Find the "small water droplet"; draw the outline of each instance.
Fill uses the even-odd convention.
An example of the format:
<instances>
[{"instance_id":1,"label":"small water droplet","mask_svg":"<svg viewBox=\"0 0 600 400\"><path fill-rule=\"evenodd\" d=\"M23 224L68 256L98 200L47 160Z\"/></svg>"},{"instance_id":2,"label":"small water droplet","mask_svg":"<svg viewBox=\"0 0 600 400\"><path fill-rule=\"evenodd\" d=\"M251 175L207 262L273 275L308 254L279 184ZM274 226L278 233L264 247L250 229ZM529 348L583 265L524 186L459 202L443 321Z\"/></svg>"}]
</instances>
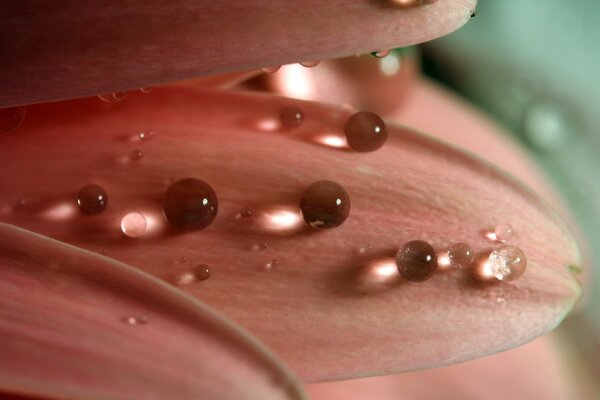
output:
<instances>
[{"instance_id":1,"label":"small water droplet","mask_svg":"<svg viewBox=\"0 0 600 400\"><path fill-rule=\"evenodd\" d=\"M450 268L461 269L468 267L473 261L474 255L471 247L465 243L457 243L452 245L447 249L439 253L438 254L438 266L442 269L446 269Z\"/></svg>"},{"instance_id":2,"label":"small water droplet","mask_svg":"<svg viewBox=\"0 0 600 400\"><path fill-rule=\"evenodd\" d=\"M373 113L363 111L356 113L349 118L345 126L344 131L348 145L356 151L365 152L369 152L374 151L382 147L386 140L388 135L386 126L383 120L377 115Z\"/></svg>"},{"instance_id":3,"label":"small water droplet","mask_svg":"<svg viewBox=\"0 0 600 400\"><path fill-rule=\"evenodd\" d=\"M147 316L143 315L139 317L130 316L123 319L125 323L126 323L133 326L134 325L145 325L149 322L149 318Z\"/></svg>"},{"instance_id":4,"label":"small water droplet","mask_svg":"<svg viewBox=\"0 0 600 400\"><path fill-rule=\"evenodd\" d=\"M135 150L134 150L130 153L130 157L131 161L140 161L143 157L143 153L141 150L137 149Z\"/></svg>"},{"instance_id":5,"label":"small water droplet","mask_svg":"<svg viewBox=\"0 0 600 400\"><path fill-rule=\"evenodd\" d=\"M277 259L274 259L270 260L261 266L261 269L266 270L270 270L278 266L279 265L279 261Z\"/></svg>"},{"instance_id":6,"label":"small water droplet","mask_svg":"<svg viewBox=\"0 0 600 400\"><path fill-rule=\"evenodd\" d=\"M301 197L300 206L304 220L311 226L318 229L326 229L338 227L346 220L350 212L351 205L349 195L343 187L335 182L326 180L316 182L309 186Z\"/></svg>"},{"instance_id":7,"label":"small water droplet","mask_svg":"<svg viewBox=\"0 0 600 400\"><path fill-rule=\"evenodd\" d=\"M266 242L259 242L261 243L256 243L251 246L251 250L253 251L257 251L264 250L268 248L268 243Z\"/></svg>"},{"instance_id":8,"label":"small water droplet","mask_svg":"<svg viewBox=\"0 0 600 400\"><path fill-rule=\"evenodd\" d=\"M500 224L495 227L494 232L495 237L497 241L504 242L510 241L512 239L513 235L513 231L511 225L507 224Z\"/></svg>"},{"instance_id":9,"label":"small water droplet","mask_svg":"<svg viewBox=\"0 0 600 400\"><path fill-rule=\"evenodd\" d=\"M274 73L278 71L281 67L280 65L278 66L266 67L262 68L262 72L263 71L267 73Z\"/></svg>"},{"instance_id":10,"label":"small water droplet","mask_svg":"<svg viewBox=\"0 0 600 400\"><path fill-rule=\"evenodd\" d=\"M177 274L175 277L175 283L180 286L183 286L188 285L196 281L196 275L192 272L188 271Z\"/></svg>"},{"instance_id":11,"label":"small water droplet","mask_svg":"<svg viewBox=\"0 0 600 400\"><path fill-rule=\"evenodd\" d=\"M153 139L154 137L154 132L152 131L142 131L138 133L138 136L139 140L144 141L149 141Z\"/></svg>"},{"instance_id":12,"label":"small water droplet","mask_svg":"<svg viewBox=\"0 0 600 400\"><path fill-rule=\"evenodd\" d=\"M302 111L296 107L286 107L281 111L280 116L281 123L284 128L291 129L295 128L303 124L304 117Z\"/></svg>"},{"instance_id":13,"label":"small water droplet","mask_svg":"<svg viewBox=\"0 0 600 400\"><path fill-rule=\"evenodd\" d=\"M505 245L491 252L488 258L489 269L492 275L497 279L501 281L510 281L518 279L525 271L527 264L527 260L525 255L522 250L515 246Z\"/></svg>"},{"instance_id":14,"label":"small water droplet","mask_svg":"<svg viewBox=\"0 0 600 400\"><path fill-rule=\"evenodd\" d=\"M217 215L218 209L218 202L217 195L209 184L202 180L194 178L186 178L175 182L169 186L165 194L164 203L163 202L165 216L172 227L181 230L200 230L205 228L211 224Z\"/></svg>"},{"instance_id":15,"label":"small water droplet","mask_svg":"<svg viewBox=\"0 0 600 400\"><path fill-rule=\"evenodd\" d=\"M321 62L318 60L314 60L310 61L306 61L300 62L300 66L301 65L307 68L311 68L316 66Z\"/></svg>"},{"instance_id":16,"label":"small water droplet","mask_svg":"<svg viewBox=\"0 0 600 400\"><path fill-rule=\"evenodd\" d=\"M377 51L371 52L371 55L376 58L383 58L389 55L391 51L392 50L383 50L381 51Z\"/></svg>"},{"instance_id":17,"label":"small water droplet","mask_svg":"<svg viewBox=\"0 0 600 400\"><path fill-rule=\"evenodd\" d=\"M119 92L107 93L98 95L98 98L107 103L111 103L112 104L117 103L123 100L127 97L127 92L125 91L121 91Z\"/></svg>"},{"instance_id":18,"label":"small water droplet","mask_svg":"<svg viewBox=\"0 0 600 400\"><path fill-rule=\"evenodd\" d=\"M201 264L197 266L196 265L194 272L196 278L201 281L209 279L211 275L211 270L209 266L205 264Z\"/></svg>"},{"instance_id":19,"label":"small water droplet","mask_svg":"<svg viewBox=\"0 0 600 400\"><path fill-rule=\"evenodd\" d=\"M102 249L100 252L101 255L106 255L104 256L108 255L109 251L108 253L108 249Z\"/></svg>"},{"instance_id":20,"label":"small water droplet","mask_svg":"<svg viewBox=\"0 0 600 400\"><path fill-rule=\"evenodd\" d=\"M0 108L0 134L4 134L9 133L17 129L21 125L25 117L26 107L12 107L10 108Z\"/></svg>"},{"instance_id":21,"label":"small water droplet","mask_svg":"<svg viewBox=\"0 0 600 400\"><path fill-rule=\"evenodd\" d=\"M101 186L94 184L90 184L83 187L78 191L76 199L78 207L83 214L88 215L96 215L101 213L106 208L108 200L107 193Z\"/></svg>"},{"instance_id":22,"label":"small water droplet","mask_svg":"<svg viewBox=\"0 0 600 400\"><path fill-rule=\"evenodd\" d=\"M237 219L244 218L248 218L252 216L252 210L249 208L243 208L237 215L236 213L236 217Z\"/></svg>"},{"instance_id":23,"label":"small water droplet","mask_svg":"<svg viewBox=\"0 0 600 400\"><path fill-rule=\"evenodd\" d=\"M427 280L433 275L438 265L436 253L434 249L429 243L419 240L414 240L405 244L396 254L396 262L400 275L410 282L421 282Z\"/></svg>"},{"instance_id":24,"label":"small water droplet","mask_svg":"<svg viewBox=\"0 0 600 400\"><path fill-rule=\"evenodd\" d=\"M372 244L370 243L366 244L368 245L359 248L358 250L358 254L362 254L361 255L366 253L372 249Z\"/></svg>"},{"instance_id":25,"label":"small water droplet","mask_svg":"<svg viewBox=\"0 0 600 400\"><path fill-rule=\"evenodd\" d=\"M499 295L501 296L497 297L496 302L500 304L504 304L506 301L505 296L503 295Z\"/></svg>"},{"instance_id":26,"label":"small water droplet","mask_svg":"<svg viewBox=\"0 0 600 400\"><path fill-rule=\"evenodd\" d=\"M562 107L547 100L541 100L532 104L527 110L524 117L523 130L525 137L534 149L542 153L553 153L561 150L574 136L583 134L582 128L579 124L580 120L563 106Z\"/></svg>"},{"instance_id":27,"label":"small water droplet","mask_svg":"<svg viewBox=\"0 0 600 400\"><path fill-rule=\"evenodd\" d=\"M150 93L151 91L152 93L153 88L151 87L143 87L139 89L140 92L146 94Z\"/></svg>"},{"instance_id":28,"label":"small water droplet","mask_svg":"<svg viewBox=\"0 0 600 400\"><path fill-rule=\"evenodd\" d=\"M146 219L142 213L136 212L130 212L123 217L121 221L121 229L123 233L127 236L131 238L137 238L142 236L146 233L147 227L147 223Z\"/></svg>"}]
</instances>

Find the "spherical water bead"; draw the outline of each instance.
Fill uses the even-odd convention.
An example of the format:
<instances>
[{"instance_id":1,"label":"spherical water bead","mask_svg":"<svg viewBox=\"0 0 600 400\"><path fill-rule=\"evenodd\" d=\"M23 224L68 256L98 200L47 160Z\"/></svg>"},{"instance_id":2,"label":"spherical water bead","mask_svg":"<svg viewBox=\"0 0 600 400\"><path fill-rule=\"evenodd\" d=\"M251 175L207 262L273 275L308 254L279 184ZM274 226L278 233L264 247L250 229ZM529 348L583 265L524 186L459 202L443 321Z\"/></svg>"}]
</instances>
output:
<instances>
[{"instance_id":1,"label":"spherical water bead","mask_svg":"<svg viewBox=\"0 0 600 400\"><path fill-rule=\"evenodd\" d=\"M496 240L502 242L506 242L512 239L513 233L513 231L511 225L505 224L500 224L495 227L494 233Z\"/></svg>"},{"instance_id":2,"label":"spherical water bead","mask_svg":"<svg viewBox=\"0 0 600 400\"><path fill-rule=\"evenodd\" d=\"M316 182L309 186L301 197L300 206L304 220L314 228L321 229L335 228L340 225L347 219L351 207L349 195L342 186L332 181L324 180Z\"/></svg>"},{"instance_id":3,"label":"spherical water bead","mask_svg":"<svg viewBox=\"0 0 600 400\"><path fill-rule=\"evenodd\" d=\"M199 280L203 281L209 279L211 275L211 270L209 266L205 264L201 264L197 266L196 267L194 271L195 277Z\"/></svg>"},{"instance_id":4,"label":"spherical water bead","mask_svg":"<svg viewBox=\"0 0 600 400\"><path fill-rule=\"evenodd\" d=\"M301 65L307 68L311 68L316 66L321 62L318 60L315 60L311 61L306 61L300 62L300 66Z\"/></svg>"},{"instance_id":5,"label":"spherical water bead","mask_svg":"<svg viewBox=\"0 0 600 400\"><path fill-rule=\"evenodd\" d=\"M469 266L473 261L474 256L472 249L468 244L464 243L456 243L451 246L448 250L448 255L451 265L452 266L458 268L464 268Z\"/></svg>"},{"instance_id":6,"label":"spherical water bead","mask_svg":"<svg viewBox=\"0 0 600 400\"><path fill-rule=\"evenodd\" d=\"M376 58L383 58L389 55L391 51L392 50L383 50L381 51L377 51L371 52L371 55Z\"/></svg>"},{"instance_id":7,"label":"spherical water bead","mask_svg":"<svg viewBox=\"0 0 600 400\"><path fill-rule=\"evenodd\" d=\"M281 67L280 65L278 66L266 67L262 68L262 72L263 71L267 73L274 73L278 71Z\"/></svg>"},{"instance_id":8,"label":"spherical water bead","mask_svg":"<svg viewBox=\"0 0 600 400\"><path fill-rule=\"evenodd\" d=\"M522 250L515 246L505 245L491 252L488 258L488 264L492 275L497 279L501 281L510 281L518 279L525 271L527 264L526 256Z\"/></svg>"},{"instance_id":9,"label":"spherical water bead","mask_svg":"<svg viewBox=\"0 0 600 400\"><path fill-rule=\"evenodd\" d=\"M180 230L200 230L205 228L212 223L216 216L218 211L218 200L216 194L210 185L202 180L194 178L186 178L175 182L167 189L163 204L164 210L164 214L171 226Z\"/></svg>"},{"instance_id":10,"label":"spherical water bead","mask_svg":"<svg viewBox=\"0 0 600 400\"><path fill-rule=\"evenodd\" d=\"M153 89L152 87L144 87L139 89L140 92L146 94L150 93Z\"/></svg>"},{"instance_id":11,"label":"spherical water bead","mask_svg":"<svg viewBox=\"0 0 600 400\"><path fill-rule=\"evenodd\" d=\"M140 161L143 157L143 153L141 150L137 149L135 150L133 150L130 154L130 159L133 161Z\"/></svg>"},{"instance_id":12,"label":"spherical water bead","mask_svg":"<svg viewBox=\"0 0 600 400\"><path fill-rule=\"evenodd\" d=\"M146 233L147 227L147 223L146 219L143 214L136 212L130 212L123 217L121 221L121 229L123 233L127 236L131 238L137 238L142 236Z\"/></svg>"},{"instance_id":13,"label":"spherical water bead","mask_svg":"<svg viewBox=\"0 0 600 400\"><path fill-rule=\"evenodd\" d=\"M433 247L426 242L419 240L414 240L405 244L396 254L396 262L400 275L407 280L413 282L421 282L430 278L433 274L438 266L436 253Z\"/></svg>"},{"instance_id":14,"label":"spherical water bead","mask_svg":"<svg viewBox=\"0 0 600 400\"><path fill-rule=\"evenodd\" d=\"M280 118L282 126L288 129L292 129L300 126L303 122L304 117L302 111L295 107L287 107L282 110L280 114Z\"/></svg>"},{"instance_id":15,"label":"spherical water bead","mask_svg":"<svg viewBox=\"0 0 600 400\"><path fill-rule=\"evenodd\" d=\"M17 129L22 123L24 119L26 110L25 107L13 107L9 108L0 108L0 134L5 134L13 131Z\"/></svg>"},{"instance_id":16,"label":"spherical water bead","mask_svg":"<svg viewBox=\"0 0 600 400\"><path fill-rule=\"evenodd\" d=\"M76 200L79 208L82 213L88 215L96 215L102 212L106 208L108 200L107 193L101 186L94 184L90 184L83 187L78 191Z\"/></svg>"},{"instance_id":17,"label":"spherical water bead","mask_svg":"<svg viewBox=\"0 0 600 400\"><path fill-rule=\"evenodd\" d=\"M123 91L122 92L118 92L108 93L98 95L98 98L107 103L117 103L123 100L127 97L127 92Z\"/></svg>"},{"instance_id":18,"label":"spherical water bead","mask_svg":"<svg viewBox=\"0 0 600 400\"><path fill-rule=\"evenodd\" d=\"M349 118L345 126L344 130L348 145L356 151L365 152L369 152L374 151L382 147L386 140L388 135L386 126L384 122L378 115L368 112L357 112Z\"/></svg>"}]
</instances>

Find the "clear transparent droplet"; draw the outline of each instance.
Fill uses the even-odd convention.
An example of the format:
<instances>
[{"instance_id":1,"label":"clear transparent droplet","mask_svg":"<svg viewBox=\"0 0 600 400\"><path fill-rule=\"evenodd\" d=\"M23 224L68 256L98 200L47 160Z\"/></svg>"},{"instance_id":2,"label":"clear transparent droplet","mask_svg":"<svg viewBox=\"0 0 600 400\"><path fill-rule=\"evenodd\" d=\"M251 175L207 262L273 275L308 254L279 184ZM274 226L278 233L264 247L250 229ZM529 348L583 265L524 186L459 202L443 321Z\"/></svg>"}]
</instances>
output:
<instances>
[{"instance_id":1,"label":"clear transparent droplet","mask_svg":"<svg viewBox=\"0 0 600 400\"><path fill-rule=\"evenodd\" d=\"M107 93L98 95L98 98L104 102L113 104L124 100L127 96L127 92L123 91L119 92Z\"/></svg>"},{"instance_id":2,"label":"clear transparent droplet","mask_svg":"<svg viewBox=\"0 0 600 400\"><path fill-rule=\"evenodd\" d=\"M513 235L513 230L510 224L500 224L495 227L494 232L497 241L504 242L510 241L512 239Z\"/></svg>"},{"instance_id":3,"label":"clear transparent droplet","mask_svg":"<svg viewBox=\"0 0 600 400\"><path fill-rule=\"evenodd\" d=\"M488 258L489 269L492 275L497 279L501 281L511 281L520 278L525 271L527 264L526 256L522 250L515 246L505 245L491 252Z\"/></svg>"},{"instance_id":4,"label":"clear transparent droplet","mask_svg":"<svg viewBox=\"0 0 600 400\"><path fill-rule=\"evenodd\" d=\"M134 162L140 161L143 157L143 155L144 155L142 151L138 149L131 151L129 158L130 156L130 160Z\"/></svg>"},{"instance_id":5,"label":"clear transparent droplet","mask_svg":"<svg viewBox=\"0 0 600 400\"><path fill-rule=\"evenodd\" d=\"M300 66L301 65L307 68L311 68L316 66L321 62L318 60L314 60L310 61L306 61L300 62Z\"/></svg>"},{"instance_id":6,"label":"clear transparent droplet","mask_svg":"<svg viewBox=\"0 0 600 400\"><path fill-rule=\"evenodd\" d=\"M9 108L0 108L0 134L4 134L9 133L17 129L21 125L25 117L26 107L11 107Z\"/></svg>"},{"instance_id":7,"label":"clear transparent droplet","mask_svg":"<svg viewBox=\"0 0 600 400\"><path fill-rule=\"evenodd\" d=\"M270 270L278 266L279 265L279 261L276 259L272 259L263 264L261 267L262 270Z\"/></svg>"},{"instance_id":8,"label":"clear transparent droplet","mask_svg":"<svg viewBox=\"0 0 600 400\"><path fill-rule=\"evenodd\" d=\"M280 70L281 66L273 66L271 67L266 67L262 68L262 72L263 71L267 73L274 73Z\"/></svg>"},{"instance_id":9,"label":"clear transparent droplet","mask_svg":"<svg viewBox=\"0 0 600 400\"><path fill-rule=\"evenodd\" d=\"M376 58L383 58L389 55L391 51L392 50L380 50L382 51L377 51L371 52L371 55Z\"/></svg>"},{"instance_id":10,"label":"clear transparent droplet","mask_svg":"<svg viewBox=\"0 0 600 400\"><path fill-rule=\"evenodd\" d=\"M548 100L540 100L530 106L527 110L524 118L523 127L525 137L534 149L542 153L553 153L562 150L567 143L575 136L583 133L577 118L567 111L567 107L562 107Z\"/></svg>"},{"instance_id":11,"label":"clear transparent droplet","mask_svg":"<svg viewBox=\"0 0 600 400\"><path fill-rule=\"evenodd\" d=\"M121 229L123 233L127 236L131 238L137 238L142 236L146 233L147 227L147 223L146 219L143 214L136 212L130 212L123 217L121 221Z\"/></svg>"}]
</instances>

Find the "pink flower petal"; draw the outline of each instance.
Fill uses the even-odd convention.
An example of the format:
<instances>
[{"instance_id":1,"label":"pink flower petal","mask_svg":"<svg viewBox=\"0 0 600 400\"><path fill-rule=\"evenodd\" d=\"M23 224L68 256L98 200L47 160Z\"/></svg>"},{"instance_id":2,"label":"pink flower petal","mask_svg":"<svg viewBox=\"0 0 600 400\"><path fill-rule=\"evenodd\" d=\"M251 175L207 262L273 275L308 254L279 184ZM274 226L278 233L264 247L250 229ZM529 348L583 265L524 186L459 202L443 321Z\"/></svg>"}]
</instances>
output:
<instances>
[{"instance_id":1,"label":"pink flower petal","mask_svg":"<svg viewBox=\"0 0 600 400\"><path fill-rule=\"evenodd\" d=\"M331 145L343 142L342 129L350 112L324 105L249 93L205 92L182 88L158 88L150 94L133 97L113 106L93 99L30 107L21 129L1 139L4 156L0 161L0 182L8 208L1 219L94 251L108 250L108 255L169 281L198 263L210 265L212 278L182 288L236 320L272 347L305 380L337 379L438 366L487 355L527 342L555 327L579 299L581 287L568 268L581 265L577 245L562 221L542 200L511 177L475 157L407 129L389 124L389 141L375 153L358 153ZM419 285L398 280L392 256L407 240L426 239L438 248L450 242L467 242L479 253L495 246L480 233L500 223L510 223L515 233L511 243L526 251L529 267L518 281L493 285L477 284L463 272L439 273ZM175 235L164 222L161 200L171 180L190 176L201 178L211 184L219 197L219 215L205 231ZM314 232L304 225L298 213L299 197L307 186L320 179L332 179L345 187L353 203L349 218L341 227L325 232ZM81 186L93 182L103 185L109 193L109 207L98 217L82 216L75 207L74 195ZM150 222L147 235L136 239L124 237L119 230L120 219L130 211L144 212ZM300 108L304 115L304 123L294 130L280 130L279 114L286 105ZM130 141L140 129L154 129L155 139L143 143ZM123 157L139 146L145 156L136 163L121 162ZM253 210L251 218L236 218L245 207Z\"/></svg>"},{"instance_id":2,"label":"pink flower petal","mask_svg":"<svg viewBox=\"0 0 600 400\"><path fill-rule=\"evenodd\" d=\"M17 3L6 2L0 6L2 21L0 50L5 57L0 65L0 107L94 95L132 89L209 74L237 71L303 61L343 56L423 42L454 31L468 21L477 0L440 0L432 4L408 8L395 6L388 1L331 1L309 0L282 3L278 1L249 2L245 0L222 2L211 0L179 0L166 2L132 1L110 5L98 0L80 2L62 1L42 6L36 1L24 0Z\"/></svg>"},{"instance_id":3,"label":"pink flower petal","mask_svg":"<svg viewBox=\"0 0 600 400\"><path fill-rule=\"evenodd\" d=\"M304 398L294 379L257 341L201 304L160 282L123 264L5 224L0 224L0 393L79 399L297 399Z\"/></svg>"}]
</instances>

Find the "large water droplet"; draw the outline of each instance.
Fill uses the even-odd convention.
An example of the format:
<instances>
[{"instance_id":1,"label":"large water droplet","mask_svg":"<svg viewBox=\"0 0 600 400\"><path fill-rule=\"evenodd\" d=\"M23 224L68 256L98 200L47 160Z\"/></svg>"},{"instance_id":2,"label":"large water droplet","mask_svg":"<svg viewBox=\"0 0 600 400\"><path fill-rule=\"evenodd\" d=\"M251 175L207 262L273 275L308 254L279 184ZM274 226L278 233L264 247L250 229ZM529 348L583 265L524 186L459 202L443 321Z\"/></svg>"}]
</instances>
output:
<instances>
[{"instance_id":1,"label":"large water droplet","mask_svg":"<svg viewBox=\"0 0 600 400\"><path fill-rule=\"evenodd\" d=\"M302 111L295 107L287 107L282 110L280 117L282 126L287 129L292 129L297 127L301 125L303 121L304 117Z\"/></svg>"},{"instance_id":2,"label":"large water droplet","mask_svg":"<svg viewBox=\"0 0 600 400\"><path fill-rule=\"evenodd\" d=\"M550 153L560 151L569 140L574 136L582 133L576 118L568 113L565 109L547 101L540 101L533 104L527 109L523 125L524 134L529 143L538 151L545 153Z\"/></svg>"},{"instance_id":3,"label":"large water droplet","mask_svg":"<svg viewBox=\"0 0 600 400\"><path fill-rule=\"evenodd\" d=\"M108 200L107 193L101 186L94 184L90 184L81 188L77 194L76 200L80 210L83 214L90 215L96 215L102 212L106 208Z\"/></svg>"},{"instance_id":4,"label":"large water droplet","mask_svg":"<svg viewBox=\"0 0 600 400\"><path fill-rule=\"evenodd\" d=\"M211 275L211 270L209 266L205 264L201 264L197 266L196 266L194 270L195 277L199 280L203 281L209 279Z\"/></svg>"},{"instance_id":5,"label":"large water droplet","mask_svg":"<svg viewBox=\"0 0 600 400\"><path fill-rule=\"evenodd\" d=\"M145 325L149 322L149 318L147 316L143 315L142 316L136 317L132 316L126 317L122 320L129 325Z\"/></svg>"},{"instance_id":6,"label":"large water droplet","mask_svg":"<svg viewBox=\"0 0 600 400\"><path fill-rule=\"evenodd\" d=\"M9 108L0 108L0 134L5 134L13 131L17 129L22 123L24 119L26 110L25 107L13 107Z\"/></svg>"},{"instance_id":7,"label":"large water droplet","mask_svg":"<svg viewBox=\"0 0 600 400\"><path fill-rule=\"evenodd\" d=\"M447 269L451 268L456 269L460 269L468 267L473 261L474 255L471 247L465 243L455 243L445 250L437 254L438 262L438 267L442 269Z\"/></svg>"},{"instance_id":8,"label":"large water droplet","mask_svg":"<svg viewBox=\"0 0 600 400\"><path fill-rule=\"evenodd\" d=\"M502 242L506 242L512 239L513 235L513 231L511 225L507 224L500 224L495 227L494 233L496 240Z\"/></svg>"},{"instance_id":9,"label":"large water droplet","mask_svg":"<svg viewBox=\"0 0 600 400\"><path fill-rule=\"evenodd\" d=\"M136 212L130 212L123 217L121 221L121 229L123 233L127 236L131 238L137 238L142 236L146 233L147 227L147 223L146 219L142 213Z\"/></svg>"},{"instance_id":10,"label":"large water droplet","mask_svg":"<svg viewBox=\"0 0 600 400\"><path fill-rule=\"evenodd\" d=\"M382 147L387 139L387 129L385 123L378 115L368 112L358 112L349 118L345 126L344 131L348 145L356 151L365 152L374 151Z\"/></svg>"},{"instance_id":11,"label":"large water droplet","mask_svg":"<svg viewBox=\"0 0 600 400\"><path fill-rule=\"evenodd\" d=\"M218 202L216 194L209 184L199 179L193 178L185 178L174 183L166 190L164 201L164 213L168 221L174 228L182 230L198 230L203 229L212 223L216 216L218 211Z\"/></svg>"},{"instance_id":12,"label":"large water droplet","mask_svg":"<svg viewBox=\"0 0 600 400\"><path fill-rule=\"evenodd\" d=\"M505 245L491 252L488 258L489 269L492 275L497 279L501 281L510 281L518 279L525 271L527 264L526 256L522 250L515 246Z\"/></svg>"},{"instance_id":13,"label":"large water droplet","mask_svg":"<svg viewBox=\"0 0 600 400\"><path fill-rule=\"evenodd\" d=\"M126 91L123 91L119 92L107 93L98 95L98 98L107 103L117 103L123 100L127 97L127 93Z\"/></svg>"},{"instance_id":14,"label":"large water droplet","mask_svg":"<svg viewBox=\"0 0 600 400\"><path fill-rule=\"evenodd\" d=\"M322 180L314 183L308 187L302 196L300 203L300 207L304 220L313 227L319 229L323 229L334 228L342 224L347 218L350 212L351 205L349 195L343 187L335 182L326 180Z\"/></svg>"},{"instance_id":15,"label":"large water droplet","mask_svg":"<svg viewBox=\"0 0 600 400\"><path fill-rule=\"evenodd\" d=\"M438 265L436 253L434 249L429 243L419 240L414 240L405 244L396 254L396 262L400 275L410 282L421 282L430 278L435 271Z\"/></svg>"}]
</instances>

